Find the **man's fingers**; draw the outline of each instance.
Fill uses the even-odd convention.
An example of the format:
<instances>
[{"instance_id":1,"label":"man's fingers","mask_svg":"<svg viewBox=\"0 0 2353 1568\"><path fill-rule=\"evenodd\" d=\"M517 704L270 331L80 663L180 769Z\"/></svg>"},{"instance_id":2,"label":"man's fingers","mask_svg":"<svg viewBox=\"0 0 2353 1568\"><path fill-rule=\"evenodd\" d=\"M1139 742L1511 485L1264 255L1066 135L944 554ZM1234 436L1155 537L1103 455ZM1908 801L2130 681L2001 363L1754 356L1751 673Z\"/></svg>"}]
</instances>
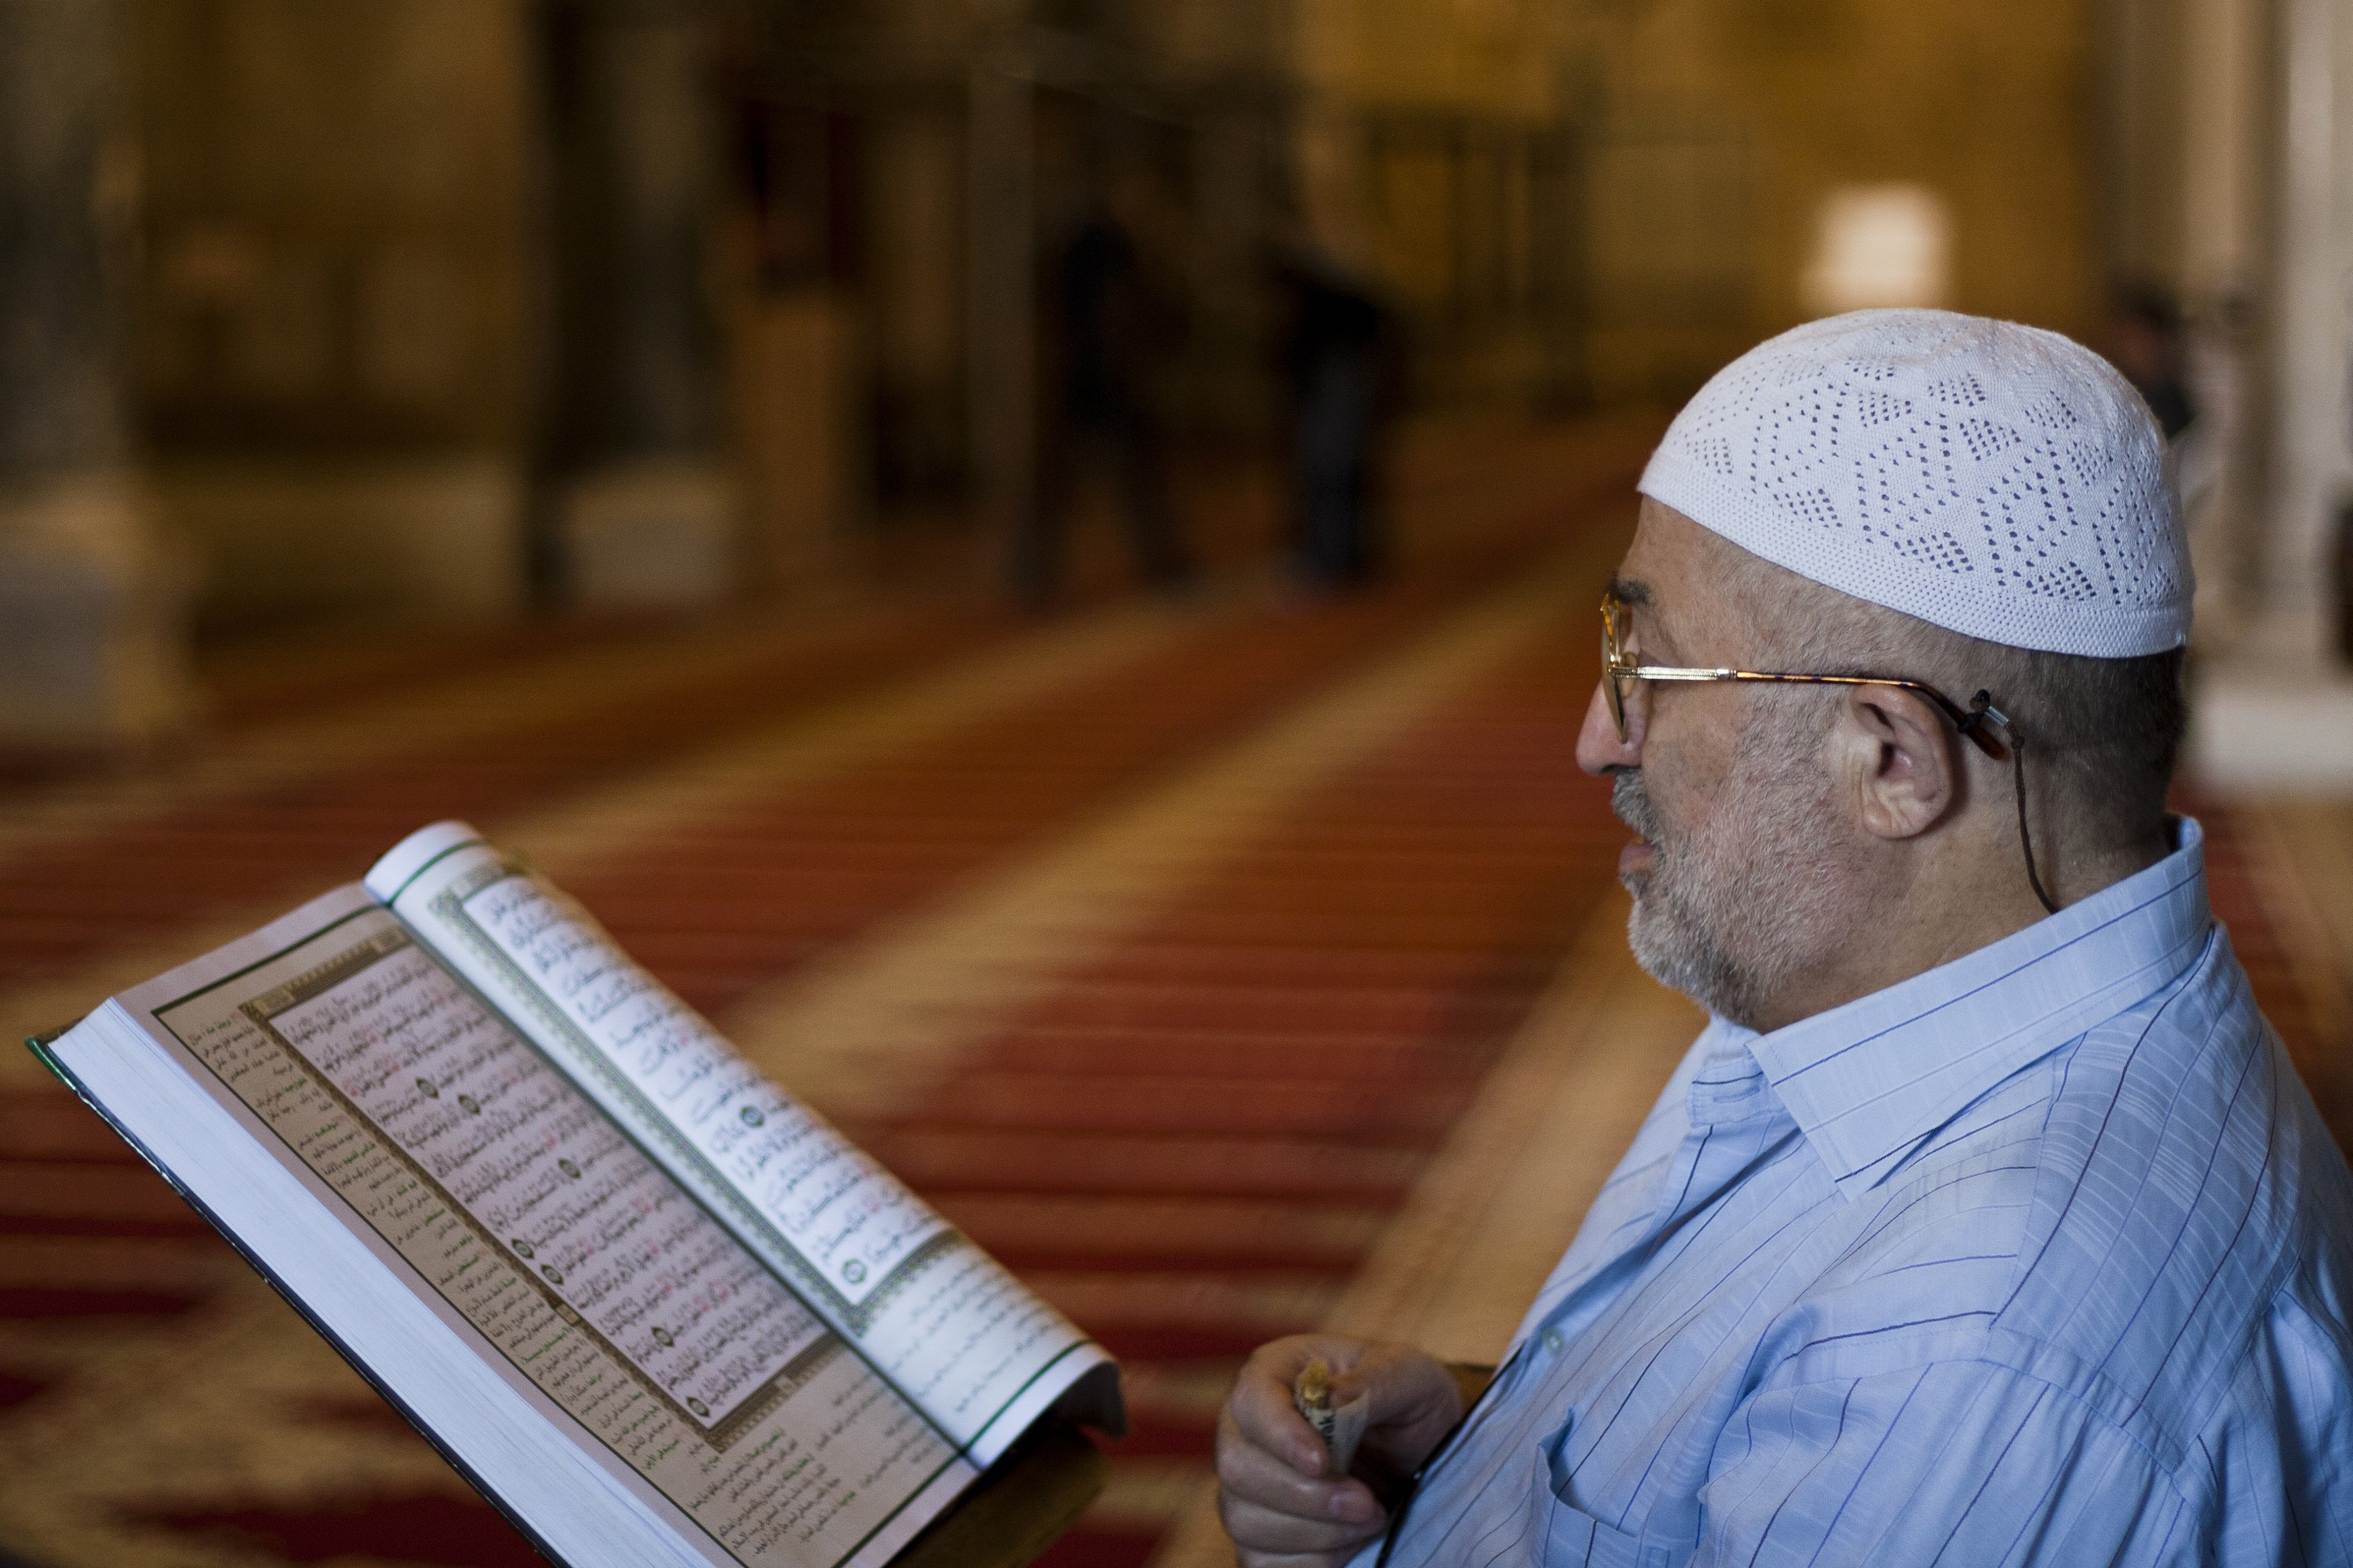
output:
<instances>
[{"instance_id":1,"label":"man's fingers","mask_svg":"<svg viewBox=\"0 0 2353 1568\"><path fill-rule=\"evenodd\" d=\"M1377 1515L1369 1521L1345 1521L1308 1519L1269 1508L1221 1489L1219 1500L1221 1519L1229 1533L1248 1562L1294 1554L1307 1561L1338 1563L1379 1532L1381 1521Z\"/></svg>"},{"instance_id":2,"label":"man's fingers","mask_svg":"<svg viewBox=\"0 0 2353 1568\"><path fill-rule=\"evenodd\" d=\"M1247 1440L1282 1459L1306 1476L1323 1476L1328 1458L1320 1437L1297 1412L1290 1382L1254 1365L1245 1368L1228 1404L1228 1415Z\"/></svg>"},{"instance_id":3,"label":"man's fingers","mask_svg":"<svg viewBox=\"0 0 2353 1568\"><path fill-rule=\"evenodd\" d=\"M1338 1479L1303 1473L1286 1454L1271 1450L1252 1439L1229 1411L1220 1422L1216 1445L1217 1470L1222 1486L1255 1502L1309 1517L1330 1517L1331 1498L1344 1484Z\"/></svg>"},{"instance_id":4,"label":"man's fingers","mask_svg":"<svg viewBox=\"0 0 2353 1568\"><path fill-rule=\"evenodd\" d=\"M1357 1479L1328 1474L1329 1458L1321 1438L1296 1410L1293 1389L1298 1375L1313 1358L1324 1358L1351 1398L1358 1389L1372 1396L1374 1405L1416 1408L1430 1402L1423 1388L1436 1364L1419 1353L1333 1336L1296 1336L1263 1346L1243 1367L1219 1421L1217 1447L1220 1514L1246 1568L1335 1568L1384 1527L1385 1512L1371 1490Z\"/></svg>"},{"instance_id":5,"label":"man's fingers","mask_svg":"<svg viewBox=\"0 0 2353 1568\"><path fill-rule=\"evenodd\" d=\"M1369 1490L1360 1482L1345 1478L1323 1479L1303 1474L1283 1458L1251 1441L1229 1412L1220 1423L1216 1447L1217 1468L1221 1490L1240 1500L1288 1516L1312 1521L1357 1524L1378 1520L1382 1511Z\"/></svg>"}]
</instances>

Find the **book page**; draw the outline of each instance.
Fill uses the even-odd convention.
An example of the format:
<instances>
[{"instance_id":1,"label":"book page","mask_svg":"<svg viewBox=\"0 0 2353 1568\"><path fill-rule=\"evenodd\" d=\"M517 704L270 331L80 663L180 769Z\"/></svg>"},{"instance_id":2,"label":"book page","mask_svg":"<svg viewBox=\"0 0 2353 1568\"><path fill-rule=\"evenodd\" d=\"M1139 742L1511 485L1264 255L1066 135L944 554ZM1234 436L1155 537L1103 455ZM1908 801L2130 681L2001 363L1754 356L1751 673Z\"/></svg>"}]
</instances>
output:
<instances>
[{"instance_id":1,"label":"book page","mask_svg":"<svg viewBox=\"0 0 2353 1568\"><path fill-rule=\"evenodd\" d=\"M324 928L188 994L144 1004L150 1016L487 1343L487 1347L611 1457L649 1485L708 1539L715 1562L795 1568L881 1563L976 1473L950 1443L681 1184L379 904L353 897L353 909Z\"/></svg>"},{"instance_id":2,"label":"book page","mask_svg":"<svg viewBox=\"0 0 2353 1568\"><path fill-rule=\"evenodd\" d=\"M370 888L511 1017L725 1222L965 1451L984 1466L1083 1378L1102 1425L1120 1423L1110 1357L823 1120L776 1088L562 894L456 824L416 835L370 873Z\"/></svg>"}]
</instances>

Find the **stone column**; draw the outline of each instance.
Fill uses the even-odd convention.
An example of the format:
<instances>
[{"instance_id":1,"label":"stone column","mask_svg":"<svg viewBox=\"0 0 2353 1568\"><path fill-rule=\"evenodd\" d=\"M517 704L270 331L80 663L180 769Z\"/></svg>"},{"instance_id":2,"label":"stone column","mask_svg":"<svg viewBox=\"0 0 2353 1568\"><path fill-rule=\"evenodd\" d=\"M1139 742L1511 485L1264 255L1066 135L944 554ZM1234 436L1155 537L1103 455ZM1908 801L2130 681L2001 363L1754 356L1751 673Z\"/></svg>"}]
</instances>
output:
<instances>
[{"instance_id":1,"label":"stone column","mask_svg":"<svg viewBox=\"0 0 2353 1568\"><path fill-rule=\"evenodd\" d=\"M2178 60L2179 195L2177 208L2179 292L2189 321L2189 376L2199 419L2178 464L2178 474L2199 582L2195 612L2201 650L2226 650L2243 632L2257 587L2253 553L2264 465L2261 345L2255 330L2256 302L2263 294L2265 133L2270 102L2265 68L2269 6L2265 0L2186 0Z\"/></svg>"},{"instance_id":2,"label":"stone column","mask_svg":"<svg viewBox=\"0 0 2353 1568\"><path fill-rule=\"evenodd\" d=\"M2262 497L2248 516L2250 582L2242 628L2198 692L2194 755L2209 784L2353 796L2353 678L2336 646L2339 595L2333 568L2340 513L2353 502L2353 19L2341 0L2279 0L2269 75L2276 108L2269 161L2273 170L2262 448L2266 470Z\"/></svg>"},{"instance_id":3,"label":"stone column","mask_svg":"<svg viewBox=\"0 0 2353 1568\"><path fill-rule=\"evenodd\" d=\"M2262 605L2276 650L2311 667L2336 663L2330 633L2338 606L2325 565L2339 507L2353 501L2353 401L2348 401L2348 379L2353 377L2353 19L2341 0L2285 0L2281 10L2281 130L2274 306L2274 420L2269 526L2258 566Z\"/></svg>"},{"instance_id":4,"label":"stone column","mask_svg":"<svg viewBox=\"0 0 2353 1568\"><path fill-rule=\"evenodd\" d=\"M184 574L153 539L129 458L122 360L124 269L136 199L136 168L121 91L124 45L119 0L0 0L0 747L70 752L143 741L176 725L186 712Z\"/></svg>"},{"instance_id":5,"label":"stone column","mask_svg":"<svg viewBox=\"0 0 2353 1568\"><path fill-rule=\"evenodd\" d=\"M717 163L712 85L707 78L703 8L692 0L565 0L551 9L548 78L556 223L549 458L554 493L556 574L569 601L589 607L683 605L721 598L735 585L739 552L736 489L725 458L719 337L705 261Z\"/></svg>"}]
</instances>

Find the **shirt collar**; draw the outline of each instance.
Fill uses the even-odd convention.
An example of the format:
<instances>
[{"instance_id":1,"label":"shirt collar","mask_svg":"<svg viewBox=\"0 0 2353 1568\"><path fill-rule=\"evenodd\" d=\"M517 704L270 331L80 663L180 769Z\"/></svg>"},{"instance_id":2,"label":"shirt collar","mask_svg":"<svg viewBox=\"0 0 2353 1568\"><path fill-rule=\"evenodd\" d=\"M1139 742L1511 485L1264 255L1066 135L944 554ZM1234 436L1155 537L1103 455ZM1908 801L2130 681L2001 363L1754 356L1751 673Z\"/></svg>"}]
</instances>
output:
<instances>
[{"instance_id":1,"label":"shirt collar","mask_svg":"<svg viewBox=\"0 0 2353 1568\"><path fill-rule=\"evenodd\" d=\"M1852 1196L1886 1176L1911 1149L2005 1078L2162 989L2189 967L2211 927L2203 867L2201 829L2183 816L2175 852L2155 865L1999 942L1894 985L1747 1042L1749 1052L1843 1193Z\"/></svg>"}]
</instances>

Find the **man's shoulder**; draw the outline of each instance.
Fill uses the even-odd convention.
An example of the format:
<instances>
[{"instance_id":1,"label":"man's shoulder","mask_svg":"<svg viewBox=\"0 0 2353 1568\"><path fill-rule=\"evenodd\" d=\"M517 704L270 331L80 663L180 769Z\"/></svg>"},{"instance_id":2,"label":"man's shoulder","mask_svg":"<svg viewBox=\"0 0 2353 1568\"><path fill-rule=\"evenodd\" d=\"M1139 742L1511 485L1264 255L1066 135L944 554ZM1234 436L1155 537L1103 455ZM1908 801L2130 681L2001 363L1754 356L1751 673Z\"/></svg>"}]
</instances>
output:
<instances>
[{"instance_id":1,"label":"man's shoulder","mask_svg":"<svg viewBox=\"0 0 2353 1568\"><path fill-rule=\"evenodd\" d=\"M2345 1346L2349 1263L2353 1263L2353 1180L2226 943L2219 942L2182 984L2090 1030L2060 1061L2021 1224L2012 1284L1989 1318L1986 1355L2060 1386L2130 1429L2170 1465L2237 1405L2269 1402L2263 1391L2282 1335L2317 1332ZM2317 1396L2341 1409L2352 1396L2341 1353Z\"/></svg>"},{"instance_id":2,"label":"man's shoulder","mask_svg":"<svg viewBox=\"0 0 2353 1568\"><path fill-rule=\"evenodd\" d=\"M2099 1026L1997 1090L1852 1210L1851 1231L1785 1327L1808 1365L1788 1374L1861 1373L1935 1361L1972 1361L2008 1368L2053 1385L2138 1434L2169 1462L2263 1377L2284 1328L2346 1346L2353 1281L2353 1179L2223 943L2179 984ZM2340 1353L2323 1400L2353 1401Z\"/></svg>"},{"instance_id":3,"label":"man's shoulder","mask_svg":"<svg viewBox=\"0 0 2353 1568\"><path fill-rule=\"evenodd\" d=\"M2182 984L2091 1029L2064 1057L2040 1137L2033 1193L2023 1227L2021 1278L2002 1327L2105 1357L2149 1337L2157 1324L2227 1339L2227 1326L2259 1312L2275 1289L2302 1279L2325 1297L2342 1288L2353 1221L2353 1186L2340 1154L2226 946L2220 944Z\"/></svg>"}]
</instances>

